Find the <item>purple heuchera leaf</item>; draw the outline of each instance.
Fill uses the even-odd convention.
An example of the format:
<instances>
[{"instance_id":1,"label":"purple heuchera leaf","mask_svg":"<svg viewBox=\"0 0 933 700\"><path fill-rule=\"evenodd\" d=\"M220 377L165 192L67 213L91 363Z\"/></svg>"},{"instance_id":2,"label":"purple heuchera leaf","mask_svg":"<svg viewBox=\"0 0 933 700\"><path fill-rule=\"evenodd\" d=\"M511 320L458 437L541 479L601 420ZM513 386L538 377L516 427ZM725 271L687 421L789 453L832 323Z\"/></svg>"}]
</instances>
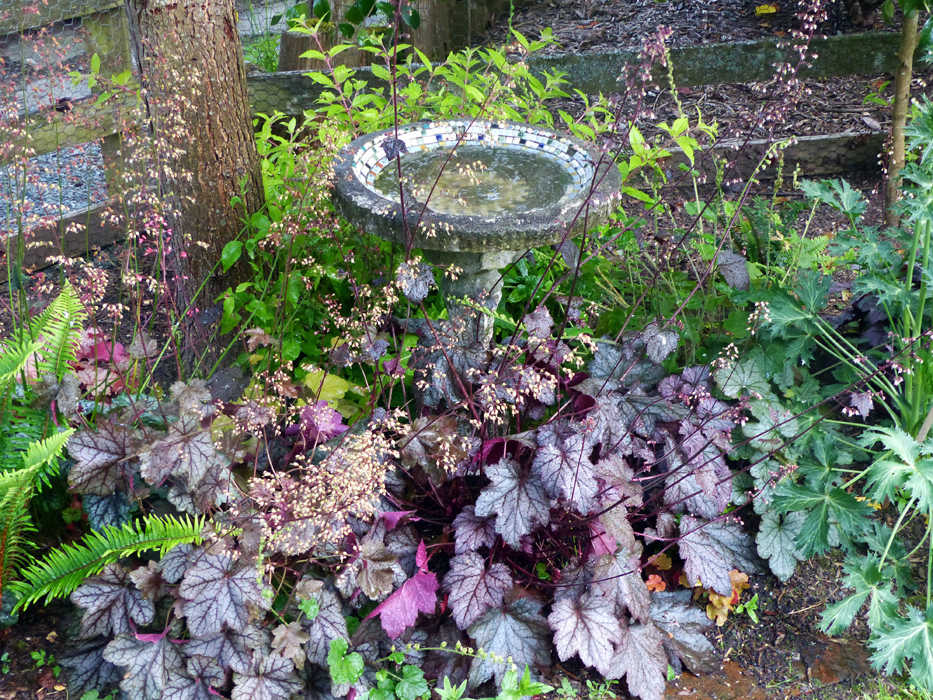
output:
<instances>
[{"instance_id":1,"label":"purple heuchera leaf","mask_svg":"<svg viewBox=\"0 0 933 700\"><path fill-rule=\"evenodd\" d=\"M533 475L522 475L520 464L507 457L495 464L486 466L485 475L492 481L478 496L475 505L475 514L482 517L495 516L495 531L500 534L505 542L515 549L519 548L521 537L530 533L537 525L547 523L550 515L550 501L546 492L539 479Z\"/></svg>"},{"instance_id":2,"label":"purple heuchera leaf","mask_svg":"<svg viewBox=\"0 0 933 700\"><path fill-rule=\"evenodd\" d=\"M255 567L237 560L229 553L214 554L205 552L194 558L193 564L186 572L179 588L179 595L184 599L183 611L192 635L201 637L219 633L225 624L234 629L243 629L249 620L252 608L268 608L267 600L262 596Z\"/></svg>"},{"instance_id":3,"label":"purple heuchera leaf","mask_svg":"<svg viewBox=\"0 0 933 700\"><path fill-rule=\"evenodd\" d=\"M123 634L132 631L132 623L144 625L153 621L154 607L130 581L126 570L118 564L110 564L105 567L100 574L89 578L71 594L70 598L73 603L85 609L81 624L82 636L89 637L97 635Z\"/></svg>"},{"instance_id":4,"label":"purple heuchera leaf","mask_svg":"<svg viewBox=\"0 0 933 700\"><path fill-rule=\"evenodd\" d=\"M346 432L350 428L343 423L343 418L341 414L329 406L325 400L320 400L315 403L306 405L301 411L299 429L306 442L310 444L323 443Z\"/></svg>"},{"instance_id":5,"label":"purple heuchera leaf","mask_svg":"<svg viewBox=\"0 0 933 700\"><path fill-rule=\"evenodd\" d=\"M613 645L620 642L622 631L614 609L614 603L606 597L590 592L578 598L565 597L556 601L548 618L549 627L554 631L554 644L560 659L564 662L576 653L585 665L592 667L604 675L610 673L614 650Z\"/></svg>"},{"instance_id":6,"label":"purple heuchera leaf","mask_svg":"<svg viewBox=\"0 0 933 700\"><path fill-rule=\"evenodd\" d=\"M495 540L495 529L493 519L476 516L474 506L466 506L458 513L453 522L455 534L455 554L477 551L480 547L491 547Z\"/></svg>"},{"instance_id":7,"label":"purple heuchera leaf","mask_svg":"<svg viewBox=\"0 0 933 700\"><path fill-rule=\"evenodd\" d=\"M159 563L162 573L163 580L173 584L179 582L182 578L188 566L189 560L189 555L194 551L194 547L189 544L181 544L174 547L166 553Z\"/></svg>"},{"instance_id":8,"label":"purple heuchera leaf","mask_svg":"<svg viewBox=\"0 0 933 700\"><path fill-rule=\"evenodd\" d=\"M387 635L392 639L397 638L404 630L413 625L419 612L430 614L434 612L436 606L438 583L435 574L427 570L427 557L424 542L420 541L416 557L418 571L369 614L366 619L379 615L381 624Z\"/></svg>"},{"instance_id":9,"label":"purple heuchera leaf","mask_svg":"<svg viewBox=\"0 0 933 700\"><path fill-rule=\"evenodd\" d=\"M848 398L849 401L850 415L858 414L862 419L867 418L873 408L873 401L872 392L867 391L865 392L851 392Z\"/></svg>"},{"instance_id":10,"label":"purple heuchera leaf","mask_svg":"<svg viewBox=\"0 0 933 700\"><path fill-rule=\"evenodd\" d=\"M200 416L187 412L171 425L164 437L152 443L148 449L140 453L140 473L147 482L154 485L160 484L171 475L182 477L192 486L198 484L214 466L227 467L230 462L229 458L215 448L210 428L202 428Z\"/></svg>"},{"instance_id":11,"label":"purple heuchera leaf","mask_svg":"<svg viewBox=\"0 0 933 700\"><path fill-rule=\"evenodd\" d=\"M460 628L465 630L489 610L502 604L505 593L512 588L513 582L507 567L501 563L496 563L486 569L484 558L478 554L471 552L455 556L450 562L450 569L444 580L444 586L449 592L448 601L455 621Z\"/></svg>"},{"instance_id":12,"label":"purple heuchera leaf","mask_svg":"<svg viewBox=\"0 0 933 700\"><path fill-rule=\"evenodd\" d=\"M161 700L166 686L178 675L183 673L182 658L177 646L164 635L146 635L143 640L133 636L121 635L112 640L104 649L103 655L106 660L124 669L124 675L119 687L133 700Z\"/></svg>"},{"instance_id":13,"label":"purple heuchera leaf","mask_svg":"<svg viewBox=\"0 0 933 700\"><path fill-rule=\"evenodd\" d=\"M549 665L551 659L548 627L545 618L540 614L541 603L529 598L519 598L505 607L498 607L486 612L468 631L476 646L504 658L511 656L513 661L519 668ZM492 662L488 659L477 657L472 660L469 681L472 687L482 684L494 676L499 684L507 669L505 664Z\"/></svg>"},{"instance_id":14,"label":"purple heuchera leaf","mask_svg":"<svg viewBox=\"0 0 933 700\"><path fill-rule=\"evenodd\" d=\"M564 439L549 435L550 431L542 427L539 431L539 446L535 454L532 465L532 472L538 476L552 497L562 497L582 514L588 514L595 504L595 499L598 489L590 456L592 445L583 434L572 434Z\"/></svg>"},{"instance_id":15,"label":"purple heuchera leaf","mask_svg":"<svg viewBox=\"0 0 933 700\"><path fill-rule=\"evenodd\" d=\"M251 666L254 651L264 649L268 643L267 635L264 631L252 625L248 625L244 630L233 630L225 628L217 634L201 638L193 638L186 643L185 650L189 656L200 655L215 659L224 668L229 668L236 672L244 673L248 671Z\"/></svg>"},{"instance_id":16,"label":"purple heuchera leaf","mask_svg":"<svg viewBox=\"0 0 933 700\"><path fill-rule=\"evenodd\" d=\"M611 663L611 671L607 678L619 678L624 674L631 693L643 700L662 700L666 686L667 656L663 647L663 635L652 623L632 626L623 629L621 642Z\"/></svg>"},{"instance_id":17,"label":"purple heuchera leaf","mask_svg":"<svg viewBox=\"0 0 933 700\"><path fill-rule=\"evenodd\" d=\"M537 307L534 312L528 314L523 317L523 323L529 335L534 338L542 340L550 338L553 325L553 320L546 307L542 305Z\"/></svg>"},{"instance_id":18,"label":"purple heuchera leaf","mask_svg":"<svg viewBox=\"0 0 933 700\"><path fill-rule=\"evenodd\" d=\"M301 690L302 686L294 672L293 664L288 660L274 653L268 653L247 673L233 673L234 686L231 700L282 700Z\"/></svg>"}]
</instances>

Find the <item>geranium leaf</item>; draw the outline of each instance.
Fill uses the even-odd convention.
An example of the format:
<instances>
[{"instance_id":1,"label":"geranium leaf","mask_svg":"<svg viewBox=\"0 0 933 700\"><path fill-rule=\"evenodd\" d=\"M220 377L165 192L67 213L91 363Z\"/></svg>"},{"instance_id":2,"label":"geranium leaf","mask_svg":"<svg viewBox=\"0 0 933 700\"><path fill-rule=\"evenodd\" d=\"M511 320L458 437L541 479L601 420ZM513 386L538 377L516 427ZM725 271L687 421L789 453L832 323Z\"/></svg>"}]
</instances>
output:
<instances>
[{"instance_id":1,"label":"geranium leaf","mask_svg":"<svg viewBox=\"0 0 933 700\"><path fill-rule=\"evenodd\" d=\"M118 564L109 564L97 575L89 578L70 595L71 601L85 610L81 623L82 635L88 637L99 635L122 634L132 631L132 623L144 625L153 621L154 607L130 581L126 570Z\"/></svg>"},{"instance_id":2,"label":"geranium leaf","mask_svg":"<svg viewBox=\"0 0 933 700\"><path fill-rule=\"evenodd\" d=\"M467 552L473 552L482 547L491 547L495 541L495 527L494 522L491 518L477 516L473 505L464 507L457 515L453 522L455 537L455 554L461 554Z\"/></svg>"},{"instance_id":3,"label":"geranium leaf","mask_svg":"<svg viewBox=\"0 0 933 700\"><path fill-rule=\"evenodd\" d=\"M475 553L464 553L450 560L450 569L444 579L444 585L450 594L448 600L455 621L460 629L466 629L492 608L502 605L504 594L514 586L507 567L501 563L495 563L487 569L483 557Z\"/></svg>"},{"instance_id":4,"label":"geranium leaf","mask_svg":"<svg viewBox=\"0 0 933 700\"><path fill-rule=\"evenodd\" d=\"M650 623L623 628L621 641L610 666L612 672L606 677L619 678L624 674L631 693L643 700L661 700L664 696L668 660L663 645L663 636L656 626Z\"/></svg>"},{"instance_id":5,"label":"geranium leaf","mask_svg":"<svg viewBox=\"0 0 933 700\"><path fill-rule=\"evenodd\" d=\"M222 668L229 668L236 672L245 673L251 667L254 651L265 649L268 643L266 633L249 624L244 630L233 630L226 627L219 633L202 638L193 638L186 643L186 652L191 656L198 655L215 659Z\"/></svg>"},{"instance_id":6,"label":"geranium leaf","mask_svg":"<svg viewBox=\"0 0 933 700\"><path fill-rule=\"evenodd\" d=\"M518 598L508 606L495 608L486 612L480 619L469 628L468 633L478 647L504 658L511 656L518 668L548 665L550 661L549 632L546 619L540 614L541 604L529 598ZM471 665L469 680L471 686L475 687L494 677L499 684L507 669L505 664L495 663L487 658L475 657Z\"/></svg>"},{"instance_id":7,"label":"geranium leaf","mask_svg":"<svg viewBox=\"0 0 933 700\"><path fill-rule=\"evenodd\" d=\"M182 658L177 646L165 636L159 636L153 641L146 639L142 640L126 635L121 635L112 640L104 649L103 655L106 660L124 669L124 675L119 687L130 697L139 700L160 700L167 685L178 675L183 673Z\"/></svg>"},{"instance_id":8,"label":"geranium leaf","mask_svg":"<svg viewBox=\"0 0 933 700\"><path fill-rule=\"evenodd\" d=\"M772 573L782 581L786 581L793 575L798 561L802 559L795 541L803 526L806 515L800 512L794 512L781 515L770 509L762 515L756 540L758 555L767 560Z\"/></svg>"},{"instance_id":9,"label":"geranium leaf","mask_svg":"<svg viewBox=\"0 0 933 700\"><path fill-rule=\"evenodd\" d=\"M564 662L576 653L585 665L592 667L604 675L610 672L614 652L613 645L619 643L622 631L615 613L613 601L604 596L592 593L588 593L578 598L565 597L556 601L548 618L548 624L554 632L554 644L560 659Z\"/></svg>"},{"instance_id":10,"label":"geranium leaf","mask_svg":"<svg viewBox=\"0 0 933 700\"><path fill-rule=\"evenodd\" d=\"M601 591L609 598L615 601L618 610L627 609L634 617L643 622L648 622L650 607L650 594L640 574L640 554L624 549L614 554L603 554L596 562L593 572L593 590Z\"/></svg>"},{"instance_id":11,"label":"geranium leaf","mask_svg":"<svg viewBox=\"0 0 933 700\"><path fill-rule=\"evenodd\" d=\"M331 641L335 639L349 639L346 621L341 605L337 597L330 591L325 589L315 594L318 601L318 612L312 621L306 621L305 626L309 634L309 638L306 648L307 660L325 667Z\"/></svg>"},{"instance_id":12,"label":"geranium leaf","mask_svg":"<svg viewBox=\"0 0 933 700\"><path fill-rule=\"evenodd\" d=\"M844 566L846 573L844 580L845 586L854 589L853 593L842 600L827 606L822 615L821 630L830 634L836 634L848 628L855 616L868 601L868 622L872 630L884 629L897 618L898 600L891 589L892 573L886 566L884 570L879 569L877 560L860 560L857 562L847 561Z\"/></svg>"},{"instance_id":13,"label":"geranium leaf","mask_svg":"<svg viewBox=\"0 0 933 700\"><path fill-rule=\"evenodd\" d=\"M545 486L550 495L556 498L562 497L582 514L587 514L593 509L598 488L592 464L589 458L593 446L583 434L573 434L564 439L559 438L550 431L543 428L538 431L539 444L532 463L532 471Z\"/></svg>"},{"instance_id":14,"label":"geranium leaf","mask_svg":"<svg viewBox=\"0 0 933 700\"><path fill-rule=\"evenodd\" d=\"M122 676L118 667L105 660L103 656L103 650L110 641L109 637L98 637L79 646L60 657L60 664L66 671L69 691L76 697L81 697L83 693L92 690L105 691L119 682Z\"/></svg>"},{"instance_id":15,"label":"geranium leaf","mask_svg":"<svg viewBox=\"0 0 933 700\"><path fill-rule=\"evenodd\" d=\"M126 458L128 454L129 434L126 428L109 419L98 421L96 430L79 432L70 439L67 447L69 455L76 461L69 472L68 479L70 488L79 493L107 496L112 494L125 476Z\"/></svg>"},{"instance_id":16,"label":"geranium leaf","mask_svg":"<svg viewBox=\"0 0 933 700\"><path fill-rule=\"evenodd\" d=\"M194 562L186 572L179 588L179 595L184 599L183 611L192 635L202 637L219 633L225 624L234 629L243 629L249 620L252 608L264 608L268 606L266 599L262 596L255 567L243 562L239 562L229 553L216 554L205 552L194 558Z\"/></svg>"},{"instance_id":17,"label":"geranium leaf","mask_svg":"<svg viewBox=\"0 0 933 700\"><path fill-rule=\"evenodd\" d=\"M413 625L419 612L427 614L433 613L436 607L438 584L435 574L427 570L427 560L423 540L419 545L416 557L418 571L370 613L367 619L378 615L383 629L391 639L397 638L404 630Z\"/></svg>"},{"instance_id":18,"label":"geranium leaf","mask_svg":"<svg viewBox=\"0 0 933 700\"><path fill-rule=\"evenodd\" d=\"M213 466L229 466L229 458L215 448L210 428L202 428L199 416L186 413L169 426L166 436L156 441L145 451L140 454L140 472L145 480L151 484L158 485L171 475L182 476L192 486L199 483Z\"/></svg>"},{"instance_id":19,"label":"geranium leaf","mask_svg":"<svg viewBox=\"0 0 933 700\"><path fill-rule=\"evenodd\" d=\"M550 514L550 501L544 488L536 477L530 475L523 475L520 465L510 458L503 458L500 462L486 467L485 474L492 482L478 495L475 506L475 514L482 517L495 516L495 531L500 534L505 542L514 548L518 548L522 536L529 534L536 526L548 522Z\"/></svg>"},{"instance_id":20,"label":"geranium leaf","mask_svg":"<svg viewBox=\"0 0 933 700\"><path fill-rule=\"evenodd\" d=\"M678 544L680 554L684 561L684 571L691 586L700 580L703 586L725 596L732 596L732 583L728 573L735 567L748 573L759 570L752 544L747 536L738 525L719 521L707 522L686 515L681 519L680 528L682 534Z\"/></svg>"},{"instance_id":21,"label":"geranium leaf","mask_svg":"<svg viewBox=\"0 0 933 700\"><path fill-rule=\"evenodd\" d=\"M671 663L678 667L680 659L695 674L715 672L720 666L720 658L711 642L707 639L704 632L714 624L692 601L692 592L687 589L673 592L657 592L652 594L652 602L650 613L652 621L666 635L665 646L671 657Z\"/></svg>"},{"instance_id":22,"label":"geranium leaf","mask_svg":"<svg viewBox=\"0 0 933 700\"><path fill-rule=\"evenodd\" d=\"M871 657L872 664L889 675L901 673L909 662L911 677L918 686L925 688L933 687L933 622L933 607L929 607L925 612L911 605L904 616L891 621L889 625L874 633L869 643L874 651Z\"/></svg>"},{"instance_id":23,"label":"geranium leaf","mask_svg":"<svg viewBox=\"0 0 933 700\"><path fill-rule=\"evenodd\" d=\"M234 686L231 700L282 700L301 690L302 686L294 672L293 664L288 660L274 653L270 653L265 656L246 673L233 673Z\"/></svg>"}]
</instances>

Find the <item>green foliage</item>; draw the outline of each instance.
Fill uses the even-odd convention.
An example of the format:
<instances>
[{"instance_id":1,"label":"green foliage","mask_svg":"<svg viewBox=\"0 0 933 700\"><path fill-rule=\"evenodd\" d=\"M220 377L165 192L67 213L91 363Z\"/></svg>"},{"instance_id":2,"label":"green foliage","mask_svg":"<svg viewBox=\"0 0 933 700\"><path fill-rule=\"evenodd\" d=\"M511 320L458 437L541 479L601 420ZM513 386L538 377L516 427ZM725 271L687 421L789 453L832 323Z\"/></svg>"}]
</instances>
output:
<instances>
[{"instance_id":1,"label":"green foliage","mask_svg":"<svg viewBox=\"0 0 933 700\"><path fill-rule=\"evenodd\" d=\"M40 559L32 563L21 571L21 580L13 583L12 588L18 599L16 610L23 609L42 600L46 602L69 595L87 578L100 572L108 564L116 562L123 558L149 551L158 551L162 555L181 543L201 543L205 519L199 518L148 515L143 519L117 527L110 526L86 534L80 542L64 544L48 552Z\"/></svg>"},{"instance_id":2,"label":"green foliage","mask_svg":"<svg viewBox=\"0 0 933 700\"><path fill-rule=\"evenodd\" d=\"M349 644L345 639L338 638L331 640L327 657L327 663L332 681L336 684L353 684L361 677L365 667L365 663L361 655L357 652L348 653Z\"/></svg>"}]
</instances>

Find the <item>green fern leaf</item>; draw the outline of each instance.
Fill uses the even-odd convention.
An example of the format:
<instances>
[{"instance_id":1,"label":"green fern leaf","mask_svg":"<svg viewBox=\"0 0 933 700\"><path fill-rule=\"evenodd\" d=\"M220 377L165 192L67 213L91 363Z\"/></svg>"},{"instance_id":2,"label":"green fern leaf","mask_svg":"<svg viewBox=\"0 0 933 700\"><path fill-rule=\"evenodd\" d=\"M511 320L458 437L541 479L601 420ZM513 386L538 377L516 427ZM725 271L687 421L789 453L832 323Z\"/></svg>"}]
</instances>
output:
<instances>
[{"instance_id":1,"label":"green fern leaf","mask_svg":"<svg viewBox=\"0 0 933 700\"><path fill-rule=\"evenodd\" d=\"M36 531L29 515L29 502L33 492L33 477L30 470L20 470L14 473L17 478L0 498L0 602L5 591L7 582L12 578L16 570L24 564L27 552L31 544L26 535Z\"/></svg>"},{"instance_id":2,"label":"green fern leaf","mask_svg":"<svg viewBox=\"0 0 933 700\"><path fill-rule=\"evenodd\" d=\"M6 344L0 345L0 391L4 391L8 386L12 384L25 369L30 358L42 350L43 343L39 340L35 340L23 337L8 341Z\"/></svg>"},{"instance_id":3,"label":"green fern leaf","mask_svg":"<svg viewBox=\"0 0 933 700\"><path fill-rule=\"evenodd\" d=\"M201 543L205 518L177 518L169 515L161 517L150 515L143 519L117 527L108 527L88 533L81 542L65 544L49 552L39 560L22 570L20 580L10 585L19 598L15 610L24 609L42 599L46 602L69 595L88 577L97 574L108 564L129 556L148 551L159 551L162 556L171 548L184 543Z\"/></svg>"},{"instance_id":4,"label":"green fern leaf","mask_svg":"<svg viewBox=\"0 0 933 700\"><path fill-rule=\"evenodd\" d=\"M71 285L66 281L59 295L30 323L32 338L41 339L42 347L42 374L50 373L60 380L71 364L76 358L78 335L86 318L86 313L80 300Z\"/></svg>"},{"instance_id":5,"label":"green fern leaf","mask_svg":"<svg viewBox=\"0 0 933 700\"><path fill-rule=\"evenodd\" d=\"M75 429L69 428L63 431L56 433L45 439L31 443L23 456L24 468L33 472L32 483L39 492L42 486L49 486L51 477L59 473L58 459L63 452L65 445L74 433Z\"/></svg>"}]
</instances>

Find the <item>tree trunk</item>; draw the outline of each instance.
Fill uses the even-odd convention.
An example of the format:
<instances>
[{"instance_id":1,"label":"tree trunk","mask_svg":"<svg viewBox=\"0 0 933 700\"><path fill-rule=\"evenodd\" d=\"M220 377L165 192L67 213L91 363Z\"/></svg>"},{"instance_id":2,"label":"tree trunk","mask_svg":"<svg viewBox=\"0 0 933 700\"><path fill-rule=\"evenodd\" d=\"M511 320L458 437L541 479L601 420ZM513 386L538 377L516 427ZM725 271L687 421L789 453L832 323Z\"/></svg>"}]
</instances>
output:
<instances>
[{"instance_id":1,"label":"tree trunk","mask_svg":"<svg viewBox=\"0 0 933 700\"><path fill-rule=\"evenodd\" d=\"M186 315L185 339L199 349L207 347L216 311L214 305L216 297L244 273L235 266L223 276L218 265L224 246L239 235L244 219L263 205L263 189L247 94L245 70L233 0L128 0L135 24L135 41L151 134L159 155L158 177L161 197L166 206L166 242L177 267L177 313ZM236 207L231 201L235 195L241 199Z\"/></svg>"},{"instance_id":2,"label":"tree trunk","mask_svg":"<svg viewBox=\"0 0 933 700\"><path fill-rule=\"evenodd\" d=\"M904 133L910 101L910 86L912 75L912 63L918 37L918 11L914 10L904 16L901 38L898 54L898 66L895 78L891 139L891 152L888 164L885 194L885 221L888 226L898 225L898 217L894 206L900 197L901 181L900 173L905 163L905 137Z\"/></svg>"}]
</instances>

